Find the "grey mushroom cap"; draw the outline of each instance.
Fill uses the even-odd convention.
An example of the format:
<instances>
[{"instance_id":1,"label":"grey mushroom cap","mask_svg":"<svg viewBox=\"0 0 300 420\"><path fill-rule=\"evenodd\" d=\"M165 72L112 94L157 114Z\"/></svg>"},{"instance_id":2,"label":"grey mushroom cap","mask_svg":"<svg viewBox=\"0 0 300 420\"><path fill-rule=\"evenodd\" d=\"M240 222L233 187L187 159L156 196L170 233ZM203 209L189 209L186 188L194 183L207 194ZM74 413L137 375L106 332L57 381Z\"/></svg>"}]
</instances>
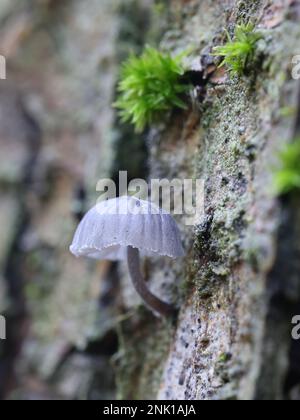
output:
<instances>
[{"instance_id":1,"label":"grey mushroom cap","mask_svg":"<svg viewBox=\"0 0 300 420\"><path fill-rule=\"evenodd\" d=\"M180 238L180 233L176 223L172 216L151 202L140 200L134 197L128 197L126 196L101 202L94 207L86 214L76 230L70 250L76 257L84 256L101 260L105 259L114 261L126 259L127 251L128 246L139 249L142 255L149 256L160 255L172 258L182 257L184 254Z\"/></svg>"}]
</instances>

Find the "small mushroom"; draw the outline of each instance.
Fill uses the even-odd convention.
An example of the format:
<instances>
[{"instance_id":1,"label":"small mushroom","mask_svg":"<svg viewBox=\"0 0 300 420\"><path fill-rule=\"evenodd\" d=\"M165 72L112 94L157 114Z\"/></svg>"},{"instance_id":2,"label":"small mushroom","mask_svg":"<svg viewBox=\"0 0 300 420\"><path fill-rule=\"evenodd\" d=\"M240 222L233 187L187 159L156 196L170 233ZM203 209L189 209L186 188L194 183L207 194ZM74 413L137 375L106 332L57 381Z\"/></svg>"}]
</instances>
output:
<instances>
[{"instance_id":1,"label":"small mushroom","mask_svg":"<svg viewBox=\"0 0 300 420\"><path fill-rule=\"evenodd\" d=\"M76 257L84 256L101 260L106 259L114 261L123 260L127 258L129 270L134 287L147 306L164 317L175 313L173 306L161 300L150 292L141 273L140 266L140 253L145 256L161 255L176 258L184 255L178 228L171 215L150 202L127 196L102 202L93 207L85 216L77 228L70 250Z\"/></svg>"}]
</instances>

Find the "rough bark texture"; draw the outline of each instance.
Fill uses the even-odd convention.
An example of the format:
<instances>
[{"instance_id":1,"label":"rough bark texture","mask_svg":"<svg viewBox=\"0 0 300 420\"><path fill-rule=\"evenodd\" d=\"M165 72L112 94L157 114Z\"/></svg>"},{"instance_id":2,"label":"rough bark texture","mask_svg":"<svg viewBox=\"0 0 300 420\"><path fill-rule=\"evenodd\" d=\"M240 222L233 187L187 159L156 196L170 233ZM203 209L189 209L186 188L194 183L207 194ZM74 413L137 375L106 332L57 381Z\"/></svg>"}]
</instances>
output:
<instances>
[{"instance_id":1,"label":"rough bark texture","mask_svg":"<svg viewBox=\"0 0 300 420\"><path fill-rule=\"evenodd\" d=\"M6 313L10 335L1 344L0 393L7 398L172 399L270 399L299 398L300 373L298 368L300 351L290 338L292 316L300 312L300 204L298 198L280 201L272 193L272 174L278 150L295 135L296 113L285 117L282 108L298 108L298 83L291 79L291 57L297 53L297 41L300 35L300 2L289 0L212 0L170 0L162 3L144 0L97 0L25 1L1 1L0 48L9 61L8 80L0 85L0 223L1 227L0 250L0 313ZM103 176L117 178L118 170L129 170L129 177L176 178L200 178L205 180L205 216L199 225L189 228L178 218L187 253L184 261L147 260L144 267L152 292L180 308L178 321L158 320L142 306L130 283L127 267L73 259L68 250L74 229L84 210L96 201L95 182ZM265 36L259 43L257 62L247 76L231 79L218 72L186 112L177 111L165 116L165 122L141 137L119 122L111 106L120 64L131 50L139 51L145 42L156 43L174 53L192 48L191 67L207 71L213 62L210 52L224 37L224 28L232 29L236 22L253 20Z\"/></svg>"}]
</instances>

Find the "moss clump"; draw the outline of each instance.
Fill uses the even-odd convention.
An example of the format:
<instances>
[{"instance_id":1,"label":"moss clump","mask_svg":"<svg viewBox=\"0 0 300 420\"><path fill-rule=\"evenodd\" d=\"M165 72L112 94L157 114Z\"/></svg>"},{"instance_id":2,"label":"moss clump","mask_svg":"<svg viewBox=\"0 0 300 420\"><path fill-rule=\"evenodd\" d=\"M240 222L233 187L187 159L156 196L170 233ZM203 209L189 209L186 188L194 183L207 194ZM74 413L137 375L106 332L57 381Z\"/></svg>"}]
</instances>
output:
<instances>
[{"instance_id":1,"label":"moss clump","mask_svg":"<svg viewBox=\"0 0 300 420\"><path fill-rule=\"evenodd\" d=\"M219 358L218 362L222 364L227 362L231 360L232 356L230 353L222 353Z\"/></svg>"},{"instance_id":2,"label":"moss clump","mask_svg":"<svg viewBox=\"0 0 300 420\"><path fill-rule=\"evenodd\" d=\"M250 23L246 24L236 25L234 36L233 40L226 30L228 41L224 46L218 46L214 48L214 56L219 56L223 57L223 60L219 66L227 65L232 76L238 75L239 76L243 74L254 57L257 41L263 37L260 33L254 31L254 25Z\"/></svg>"},{"instance_id":3,"label":"moss clump","mask_svg":"<svg viewBox=\"0 0 300 420\"><path fill-rule=\"evenodd\" d=\"M133 55L130 56L121 69L121 76L118 88L119 97L114 105L119 110L122 121L132 123L137 131L140 132L148 125L162 118L164 113L175 107L186 109L186 104L181 98L182 94L188 91L189 86L181 81L185 69L181 63L182 56L173 58L168 54L162 53L148 46L140 57Z\"/></svg>"},{"instance_id":4,"label":"moss clump","mask_svg":"<svg viewBox=\"0 0 300 420\"><path fill-rule=\"evenodd\" d=\"M286 194L296 190L300 191L300 136L291 144L287 145L280 155L281 167L275 175L275 187L278 194Z\"/></svg>"}]
</instances>

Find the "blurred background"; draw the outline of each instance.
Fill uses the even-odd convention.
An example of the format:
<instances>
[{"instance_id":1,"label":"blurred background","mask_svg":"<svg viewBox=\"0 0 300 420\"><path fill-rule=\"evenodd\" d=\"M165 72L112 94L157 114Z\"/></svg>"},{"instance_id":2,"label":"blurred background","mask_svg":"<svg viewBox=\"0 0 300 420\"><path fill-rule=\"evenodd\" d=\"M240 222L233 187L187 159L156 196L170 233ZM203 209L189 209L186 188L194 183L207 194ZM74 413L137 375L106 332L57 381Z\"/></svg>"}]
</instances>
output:
<instances>
[{"instance_id":1,"label":"blurred background","mask_svg":"<svg viewBox=\"0 0 300 420\"><path fill-rule=\"evenodd\" d=\"M122 302L118 300L118 279L110 265L76 260L68 250L75 229L83 214L97 200L96 181L104 177L117 178L119 169L129 170L129 177L145 177L147 171L145 162L146 150L144 142L133 133L130 127L120 127L112 106L120 63L131 51L140 51L150 22L149 1L81 0L0 0L0 51L7 61L7 79L0 83L0 185L1 192L0 213L1 236L0 243L0 312L7 318L7 341L0 341L0 393L2 398L38 399L115 398L115 382L110 358L118 351L114 317L122 311Z\"/></svg>"},{"instance_id":2,"label":"blurred background","mask_svg":"<svg viewBox=\"0 0 300 420\"><path fill-rule=\"evenodd\" d=\"M291 319L300 309L300 231L299 198L280 200L269 192L279 151L295 136L299 84L291 76L291 60L299 48L300 28L300 2L296 0L165 0L0 0L0 52L7 60L6 79L0 81L0 312L7 319L7 340L0 340L0 398L29 400L60 399L64 400L143 399L300 399L300 343L291 340ZM131 286L126 266L74 258L68 250L73 234L83 215L97 200L96 183L100 178L112 178L118 183L119 170L128 170L128 178L200 178L206 181L206 214L199 226L187 227L178 219L187 256L184 263L147 259L144 264L144 270L154 292L181 307L178 321L158 320L144 308ZM187 60L195 86L188 109L171 112L159 126L151 128L146 135L137 135L129 125L121 124L113 107L121 62L132 52L140 53L146 43L172 52L193 51ZM225 42L224 27L234 33L235 23L253 20L263 35L254 72L231 80L225 70L217 67L211 54L212 48Z\"/></svg>"}]
</instances>

